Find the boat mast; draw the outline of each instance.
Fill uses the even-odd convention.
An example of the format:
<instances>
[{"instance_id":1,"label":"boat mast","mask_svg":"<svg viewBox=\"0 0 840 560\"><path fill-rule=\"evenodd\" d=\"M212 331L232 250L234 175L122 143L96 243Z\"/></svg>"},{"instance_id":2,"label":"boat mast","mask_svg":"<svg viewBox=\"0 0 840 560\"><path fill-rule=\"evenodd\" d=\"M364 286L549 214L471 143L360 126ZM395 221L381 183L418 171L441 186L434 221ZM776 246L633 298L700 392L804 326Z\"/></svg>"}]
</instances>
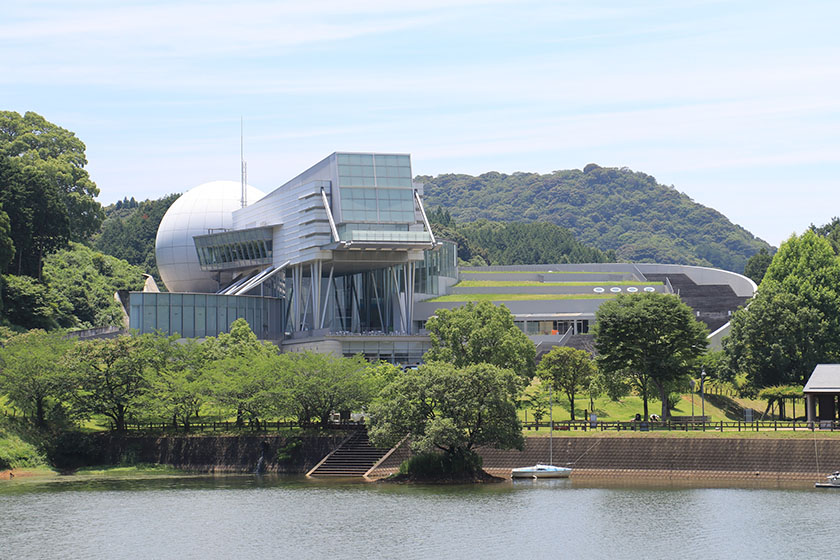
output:
<instances>
[{"instance_id":1,"label":"boat mast","mask_svg":"<svg viewBox=\"0 0 840 560\"><path fill-rule=\"evenodd\" d=\"M553 465L553 430L554 432L553 423L553 383L550 383L550 429L549 440L550 456L549 465Z\"/></svg>"}]
</instances>

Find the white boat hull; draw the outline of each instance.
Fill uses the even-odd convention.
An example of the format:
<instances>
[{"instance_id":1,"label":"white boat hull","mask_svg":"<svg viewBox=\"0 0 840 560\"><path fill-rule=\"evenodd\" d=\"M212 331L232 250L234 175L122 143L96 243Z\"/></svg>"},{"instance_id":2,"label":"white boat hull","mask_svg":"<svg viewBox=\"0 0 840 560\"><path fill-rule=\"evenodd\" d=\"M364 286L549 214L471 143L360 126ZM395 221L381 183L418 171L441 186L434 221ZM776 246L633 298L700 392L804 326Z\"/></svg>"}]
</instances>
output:
<instances>
[{"instance_id":1,"label":"white boat hull","mask_svg":"<svg viewBox=\"0 0 840 560\"><path fill-rule=\"evenodd\" d=\"M559 467L551 465L534 465L536 466L511 469L511 478L567 478L570 476L572 469L567 467Z\"/></svg>"}]
</instances>

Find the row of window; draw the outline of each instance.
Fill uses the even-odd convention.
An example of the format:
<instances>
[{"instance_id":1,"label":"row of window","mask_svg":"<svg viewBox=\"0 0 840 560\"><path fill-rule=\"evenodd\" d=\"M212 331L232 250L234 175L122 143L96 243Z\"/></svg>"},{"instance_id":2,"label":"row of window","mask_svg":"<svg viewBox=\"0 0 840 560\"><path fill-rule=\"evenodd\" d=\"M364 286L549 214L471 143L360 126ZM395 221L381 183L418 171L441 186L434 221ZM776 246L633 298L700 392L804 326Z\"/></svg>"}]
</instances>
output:
<instances>
[{"instance_id":1,"label":"row of window","mask_svg":"<svg viewBox=\"0 0 840 560\"><path fill-rule=\"evenodd\" d=\"M337 154L337 162L339 166L344 165L352 165L369 166L376 165L377 167L384 166L403 166L410 167L410 157L406 155L372 154L340 154Z\"/></svg>"},{"instance_id":2,"label":"row of window","mask_svg":"<svg viewBox=\"0 0 840 560\"><path fill-rule=\"evenodd\" d=\"M365 177L388 178L411 178L411 170L409 166L393 167L377 167L364 165L339 165L338 170L339 177Z\"/></svg>"},{"instance_id":3,"label":"row of window","mask_svg":"<svg viewBox=\"0 0 840 560\"><path fill-rule=\"evenodd\" d=\"M521 330L529 335L563 335L568 331L573 329L575 334L585 334L589 332L589 320L533 320L531 321L515 321L515 325Z\"/></svg>"},{"instance_id":4,"label":"row of window","mask_svg":"<svg viewBox=\"0 0 840 560\"><path fill-rule=\"evenodd\" d=\"M344 187L341 192L342 221L395 222L412 223L416 221L414 209L413 191L409 189L388 189L348 188Z\"/></svg>"},{"instance_id":5,"label":"row of window","mask_svg":"<svg viewBox=\"0 0 840 560\"><path fill-rule=\"evenodd\" d=\"M255 333L262 339L275 339L281 337L282 300L278 299L241 296L221 296L206 294L131 293L130 298L130 327L144 333L150 333L159 330L166 334L178 334L187 338L216 336L221 332L228 332L232 322L239 318L244 318Z\"/></svg>"},{"instance_id":6,"label":"row of window","mask_svg":"<svg viewBox=\"0 0 840 560\"><path fill-rule=\"evenodd\" d=\"M411 178L399 177L379 177L343 176L339 176L339 184L344 187L350 186L365 187L371 187L375 186L384 187L403 187L407 188L412 186L412 182Z\"/></svg>"},{"instance_id":7,"label":"row of window","mask_svg":"<svg viewBox=\"0 0 840 560\"><path fill-rule=\"evenodd\" d=\"M201 266L209 266L246 261L253 263L271 263L273 248L273 240L256 240L254 241L236 242L223 245L197 247L199 262Z\"/></svg>"}]
</instances>

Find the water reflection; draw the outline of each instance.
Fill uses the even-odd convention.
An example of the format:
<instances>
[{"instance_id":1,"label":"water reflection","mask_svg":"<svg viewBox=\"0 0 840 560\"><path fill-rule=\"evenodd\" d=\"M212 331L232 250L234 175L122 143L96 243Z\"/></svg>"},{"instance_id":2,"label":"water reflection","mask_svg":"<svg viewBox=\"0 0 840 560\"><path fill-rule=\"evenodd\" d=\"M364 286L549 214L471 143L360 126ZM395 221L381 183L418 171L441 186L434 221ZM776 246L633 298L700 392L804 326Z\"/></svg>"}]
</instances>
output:
<instances>
[{"instance_id":1,"label":"water reflection","mask_svg":"<svg viewBox=\"0 0 840 560\"><path fill-rule=\"evenodd\" d=\"M0 506L5 522L0 525L0 558L230 558L247 556L251 558L349 558L473 558L564 558L568 557L629 558L668 556L699 557L800 557L812 551L833 549L833 516L840 501L840 493L820 492L811 488L785 489L611 487L598 487L591 480L522 480L497 484L458 486L411 486L251 475L247 476L181 476L121 479L70 477L47 481L17 481L0 483Z\"/></svg>"}]
</instances>

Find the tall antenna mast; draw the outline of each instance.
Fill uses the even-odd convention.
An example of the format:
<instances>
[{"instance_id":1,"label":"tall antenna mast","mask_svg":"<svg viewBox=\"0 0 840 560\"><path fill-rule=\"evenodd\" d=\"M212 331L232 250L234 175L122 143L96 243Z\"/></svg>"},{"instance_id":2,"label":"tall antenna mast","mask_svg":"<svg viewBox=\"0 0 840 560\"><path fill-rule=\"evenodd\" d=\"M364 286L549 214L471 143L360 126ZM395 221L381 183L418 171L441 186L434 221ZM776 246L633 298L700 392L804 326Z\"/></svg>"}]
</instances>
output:
<instances>
[{"instance_id":1,"label":"tall antenna mast","mask_svg":"<svg viewBox=\"0 0 840 560\"><path fill-rule=\"evenodd\" d=\"M244 159L244 120L241 116L240 136L241 168L241 207L243 208L247 206L247 164Z\"/></svg>"}]
</instances>

